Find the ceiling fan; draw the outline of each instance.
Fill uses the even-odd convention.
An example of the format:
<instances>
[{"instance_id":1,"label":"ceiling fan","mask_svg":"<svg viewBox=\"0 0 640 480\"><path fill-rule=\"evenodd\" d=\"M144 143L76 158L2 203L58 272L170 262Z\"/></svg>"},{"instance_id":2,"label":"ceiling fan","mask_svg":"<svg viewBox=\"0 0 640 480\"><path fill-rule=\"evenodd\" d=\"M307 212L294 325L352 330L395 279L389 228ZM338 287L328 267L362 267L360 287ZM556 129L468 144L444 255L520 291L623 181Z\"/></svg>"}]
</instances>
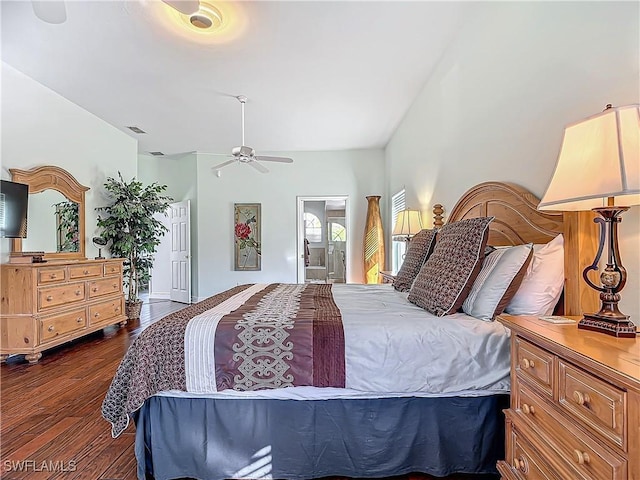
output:
<instances>
[{"instance_id":1,"label":"ceiling fan","mask_svg":"<svg viewBox=\"0 0 640 480\"><path fill-rule=\"evenodd\" d=\"M65 0L31 0L34 14L41 20L47 23L56 24L60 24L65 22L67 18L66 11ZM189 15L198 11L200 6L199 0L161 0L184 15Z\"/></svg>"},{"instance_id":2,"label":"ceiling fan","mask_svg":"<svg viewBox=\"0 0 640 480\"><path fill-rule=\"evenodd\" d=\"M244 108L247 101L247 97L243 95L234 97L240 102L241 106L242 132L242 145L237 147L233 147L231 153L232 159L212 167L218 177L220 174L220 169L226 166L237 162L249 165L262 173L267 173L270 171L259 162L265 161L285 163L292 163L294 159L283 157L256 155L253 148L245 145L245 121ZM212 155L221 155L219 154L209 154Z\"/></svg>"}]
</instances>

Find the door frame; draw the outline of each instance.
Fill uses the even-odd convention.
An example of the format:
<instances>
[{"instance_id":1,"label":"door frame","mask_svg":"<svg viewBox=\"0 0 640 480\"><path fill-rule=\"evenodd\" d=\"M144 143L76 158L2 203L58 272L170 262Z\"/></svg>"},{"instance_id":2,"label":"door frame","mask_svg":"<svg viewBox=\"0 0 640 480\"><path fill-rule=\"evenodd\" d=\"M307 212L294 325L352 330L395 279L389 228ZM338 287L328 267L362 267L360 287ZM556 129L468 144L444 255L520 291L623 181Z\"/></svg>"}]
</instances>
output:
<instances>
[{"instance_id":1,"label":"door frame","mask_svg":"<svg viewBox=\"0 0 640 480\"><path fill-rule=\"evenodd\" d=\"M345 282L349 283L350 279L350 269L352 252L351 241L353 234L351 230L349 195L326 195L322 196L296 196L297 205L296 212L296 237L297 253L296 257L297 283L304 283L305 279L304 250L304 222L303 218L305 201L314 201L343 200L345 203L345 227L347 232L346 247L345 278ZM324 226L326 227L326 221Z\"/></svg>"}]
</instances>

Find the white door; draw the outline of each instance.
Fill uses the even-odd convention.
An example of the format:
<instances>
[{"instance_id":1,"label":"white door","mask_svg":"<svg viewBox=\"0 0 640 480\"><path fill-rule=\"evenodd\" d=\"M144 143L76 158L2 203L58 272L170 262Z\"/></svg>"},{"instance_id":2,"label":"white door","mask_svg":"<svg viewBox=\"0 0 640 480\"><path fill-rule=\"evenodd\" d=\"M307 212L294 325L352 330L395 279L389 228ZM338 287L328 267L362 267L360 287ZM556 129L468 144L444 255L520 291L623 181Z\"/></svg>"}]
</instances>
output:
<instances>
[{"instance_id":1,"label":"white door","mask_svg":"<svg viewBox=\"0 0 640 480\"><path fill-rule=\"evenodd\" d=\"M169 207L170 225L171 252L170 254L171 276L170 300L184 303L191 303L191 259L190 236L190 200L173 203Z\"/></svg>"}]
</instances>

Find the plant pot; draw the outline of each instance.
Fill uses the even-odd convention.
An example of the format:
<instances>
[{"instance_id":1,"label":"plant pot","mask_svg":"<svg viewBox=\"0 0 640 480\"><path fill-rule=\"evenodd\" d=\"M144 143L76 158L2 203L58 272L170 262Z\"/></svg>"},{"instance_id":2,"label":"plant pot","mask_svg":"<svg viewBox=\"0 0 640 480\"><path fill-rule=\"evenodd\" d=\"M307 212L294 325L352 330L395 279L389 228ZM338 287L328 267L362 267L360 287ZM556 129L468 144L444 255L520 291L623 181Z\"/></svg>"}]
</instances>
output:
<instances>
[{"instance_id":1,"label":"plant pot","mask_svg":"<svg viewBox=\"0 0 640 480\"><path fill-rule=\"evenodd\" d=\"M125 312L128 319L132 320L141 318L140 317L141 310L143 302L144 301L138 300L134 301L126 301L125 306Z\"/></svg>"}]
</instances>

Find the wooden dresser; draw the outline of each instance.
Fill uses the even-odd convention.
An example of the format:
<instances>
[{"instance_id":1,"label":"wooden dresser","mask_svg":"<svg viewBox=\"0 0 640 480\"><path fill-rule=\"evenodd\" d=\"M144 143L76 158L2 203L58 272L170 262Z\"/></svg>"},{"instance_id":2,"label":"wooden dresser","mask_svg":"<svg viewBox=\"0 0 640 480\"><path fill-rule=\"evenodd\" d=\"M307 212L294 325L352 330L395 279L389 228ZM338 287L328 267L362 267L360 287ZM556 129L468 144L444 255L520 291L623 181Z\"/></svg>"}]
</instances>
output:
<instances>
[{"instance_id":1,"label":"wooden dresser","mask_svg":"<svg viewBox=\"0 0 640 480\"><path fill-rule=\"evenodd\" d=\"M550 324L534 317L500 315L498 320L511 329L511 375L512 389L510 409L506 411L506 460L497 464L503 479L619 480L626 479L640 480L640 339L617 338L600 333L577 329L577 324L565 325Z\"/></svg>"},{"instance_id":2,"label":"wooden dresser","mask_svg":"<svg viewBox=\"0 0 640 480\"><path fill-rule=\"evenodd\" d=\"M112 324L127 324L124 312L124 296L122 286L122 259L104 259L100 260L56 260L43 263L19 264L1 264L0 358L3 362L9 354L24 354L27 361L35 364L40 358L44 350L78 338Z\"/></svg>"}]
</instances>

